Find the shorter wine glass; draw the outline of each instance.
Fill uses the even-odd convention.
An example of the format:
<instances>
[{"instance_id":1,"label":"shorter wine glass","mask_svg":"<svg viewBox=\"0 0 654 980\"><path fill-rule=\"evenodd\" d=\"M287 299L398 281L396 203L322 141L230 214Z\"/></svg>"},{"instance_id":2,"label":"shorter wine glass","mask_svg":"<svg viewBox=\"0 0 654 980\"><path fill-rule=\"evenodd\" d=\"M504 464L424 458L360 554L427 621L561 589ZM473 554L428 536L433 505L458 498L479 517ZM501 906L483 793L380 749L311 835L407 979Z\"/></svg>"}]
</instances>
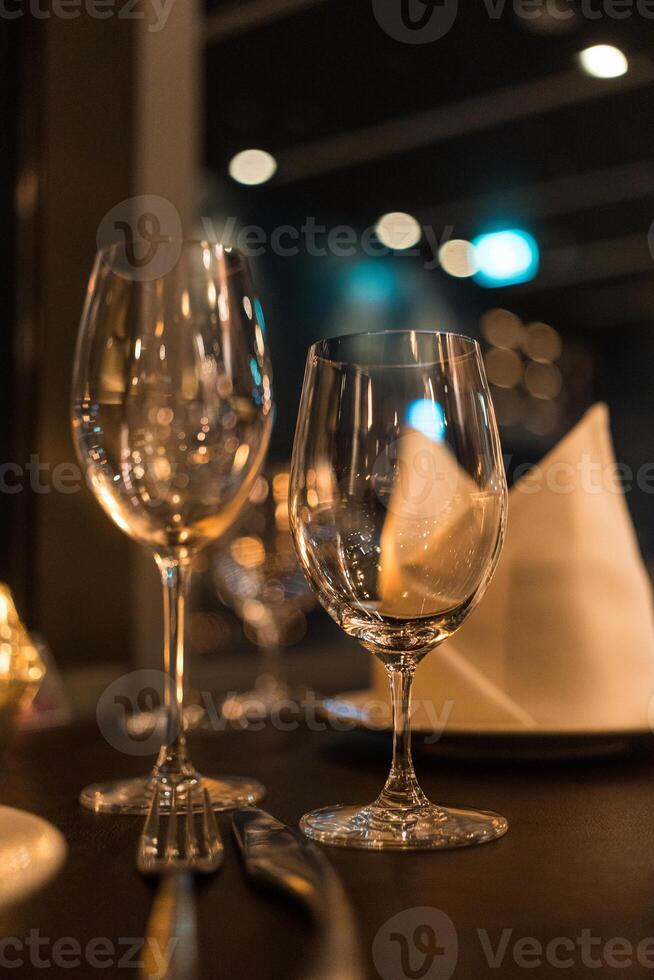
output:
<instances>
[{"instance_id":1,"label":"shorter wine glass","mask_svg":"<svg viewBox=\"0 0 654 980\"><path fill-rule=\"evenodd\" d=\"M303 816L300 826L307 836L326 843L359 848L398 849L458 847L495 840L507 831L507 820L496 812L431 804L416 780L410 749L410 692L415 669L423 657L456 631L482 596L498 560L504 533L507 492L499 438L479 348L475 341L452 333L392 331L339 337L318 342L309 349L293 453L290 493L290 519L298 556L320 602L339 625L375 655L387 668L393 707L393 760L388 780L377 800L367 806L331 805Z\"/></svg>"},{"instance_id":2,"label":"shorter wine glass","mask_svg":"<svg viewBox=\"0 0 654 980\"><path fill-rule=\"evenodd\" d=\"M281 650L303 634L304 615L314 604L312 591L297 559L290 530L288 508L289 465L272 464L257 479L249 497L250 505L238 523L237 532L228 544L219 551L214 562L216 586L221 597L237 614L244 624L246 634L261 650L258 675L251 690L231 695L223 704L223 714L232 721L262 719L287 706L294 694L282 671Z\"/></svg>"}]
</instances>

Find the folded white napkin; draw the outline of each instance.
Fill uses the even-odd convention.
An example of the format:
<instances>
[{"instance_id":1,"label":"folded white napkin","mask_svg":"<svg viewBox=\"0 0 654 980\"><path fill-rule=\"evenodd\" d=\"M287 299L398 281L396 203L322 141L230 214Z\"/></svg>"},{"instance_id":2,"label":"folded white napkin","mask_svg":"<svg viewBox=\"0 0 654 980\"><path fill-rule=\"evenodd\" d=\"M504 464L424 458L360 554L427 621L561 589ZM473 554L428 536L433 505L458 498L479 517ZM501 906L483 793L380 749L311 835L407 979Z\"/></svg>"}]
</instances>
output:
<instances>
[{"instance_id":1,"label":"folded white napkin","mask_svg":"<svg viewBox=\"0 0 654 980\"><path fill-rule=\"evenodd\" d=\"M510 492L508 528L503 552L496 573L483 599L456 635L424 659L417 670L414 688L414 716L418 727L433 727L435 719L453 730L486 728L499 730L590 731L637 730L649 727L650 701L654 694L654 621L651 589L618 477L606 406L597 403L530 474L518 482ZM387 699L386 671L374 660L372 699Z\"/></svg>"}]
</instances>

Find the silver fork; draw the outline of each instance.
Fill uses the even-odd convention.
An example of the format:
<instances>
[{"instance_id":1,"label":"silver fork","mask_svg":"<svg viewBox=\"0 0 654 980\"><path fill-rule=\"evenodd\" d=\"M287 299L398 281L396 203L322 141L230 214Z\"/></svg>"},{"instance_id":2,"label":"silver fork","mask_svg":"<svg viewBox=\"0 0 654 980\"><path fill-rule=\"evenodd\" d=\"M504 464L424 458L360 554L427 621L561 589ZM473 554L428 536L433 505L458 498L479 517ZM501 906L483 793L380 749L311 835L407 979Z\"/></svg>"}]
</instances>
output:
<instances>
[{"instance_id":1,"label":"silver fork","mask_svg":"<svg viewBox=\"0 0 654 980\"><path fill-rule=\"evenodd\" d=\"M143 950L141 976L150 980L194 980L197 974L197 926L192 875L215 872L222 863L224 849L207 790L203 790L202 839L200 844L196 835L192 789L185 794L186 806L183 814L179 814L177 796L173 789L165 841L160 845L159 788L156 788L139 842L136 858L137 868L143 875L161 875L161 883L153 905Z\"/></svg>"},{"instance_id":2,"label":"silver fork","mask_svg":"<svg viewBox=\"0 0 654 980\"><path fill-rule=\"evenodd\" d=\"M164 874L170 872L209 873L217 870L222 862L224 849L207 790L203 789L202 834L202 846L198 846L193 809L193 793L190 788L185 795L186 805L182 831L179 830L180 820L176 791L173 789L165 843L162 851L159 844L159 787L154 792L151 805L139 843L136 859L138 869L143 874Z\"/></svg>"}]
</instances>

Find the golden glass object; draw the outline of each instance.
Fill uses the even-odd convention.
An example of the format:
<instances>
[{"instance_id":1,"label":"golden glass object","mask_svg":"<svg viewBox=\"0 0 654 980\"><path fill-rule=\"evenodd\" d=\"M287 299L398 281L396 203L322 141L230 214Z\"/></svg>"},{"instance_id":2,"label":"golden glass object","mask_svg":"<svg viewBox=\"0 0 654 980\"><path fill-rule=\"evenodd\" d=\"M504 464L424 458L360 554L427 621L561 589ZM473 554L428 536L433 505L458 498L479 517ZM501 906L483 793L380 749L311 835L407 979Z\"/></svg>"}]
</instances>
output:
<instances>
[{"instance_id":1,"label":"golden glass object","mask_svg":"<svg viewBox=\"0 0 654 980\"><path fill-rule=\"evenodd\" d=\"M19 618L10 589L6 584L0 582L0 750L4 749L13 732L20 712L28 707L35 695L45 673L45 669L37 650L31 642L27 631Z\"/></svg>"}]
</instances>

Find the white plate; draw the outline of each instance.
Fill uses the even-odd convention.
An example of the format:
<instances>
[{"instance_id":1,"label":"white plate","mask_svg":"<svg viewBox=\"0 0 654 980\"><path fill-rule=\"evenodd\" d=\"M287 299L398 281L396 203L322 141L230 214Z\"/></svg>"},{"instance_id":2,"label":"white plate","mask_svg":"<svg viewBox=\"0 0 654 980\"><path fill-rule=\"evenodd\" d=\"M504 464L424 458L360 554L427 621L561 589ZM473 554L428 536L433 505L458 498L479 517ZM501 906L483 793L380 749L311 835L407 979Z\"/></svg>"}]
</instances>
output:
<instances>
[{"instance_id":1,"label":"white plate","mask_svg":"<svg viewBox=\"0 0 654 980\"><path fill-rule=\"evenodd\" d=\"M45 885L59 870L65 859L67 848L63 835L52 825L34 814L6 806L0 806L0 908L22 900Z\"/></svg>"},{"instance_id":2,"label":"white plate","mask_svg":"<svg viewBox=\"0 0 654 980\"><path fill-rule=\"evenodd\" d=\"M573 726L555 729L538 726L529 728L518 723L484 724L446 722L442 734L446 736L518 736L525 739L542 738L605 738L639 736L652 736L652 730L643 726L634 726L617 729L578 727ZM391 715L389 705L381 700L376 692L367 689L360 691L352 691L338 694L323 699L322 706L327 717L341 724L350 723L352 727L383 731L391 729ZM434 734L434 726L425 713L419 709L412 712L412 728L415 733Z\"/></svg>"}]
</instances>

